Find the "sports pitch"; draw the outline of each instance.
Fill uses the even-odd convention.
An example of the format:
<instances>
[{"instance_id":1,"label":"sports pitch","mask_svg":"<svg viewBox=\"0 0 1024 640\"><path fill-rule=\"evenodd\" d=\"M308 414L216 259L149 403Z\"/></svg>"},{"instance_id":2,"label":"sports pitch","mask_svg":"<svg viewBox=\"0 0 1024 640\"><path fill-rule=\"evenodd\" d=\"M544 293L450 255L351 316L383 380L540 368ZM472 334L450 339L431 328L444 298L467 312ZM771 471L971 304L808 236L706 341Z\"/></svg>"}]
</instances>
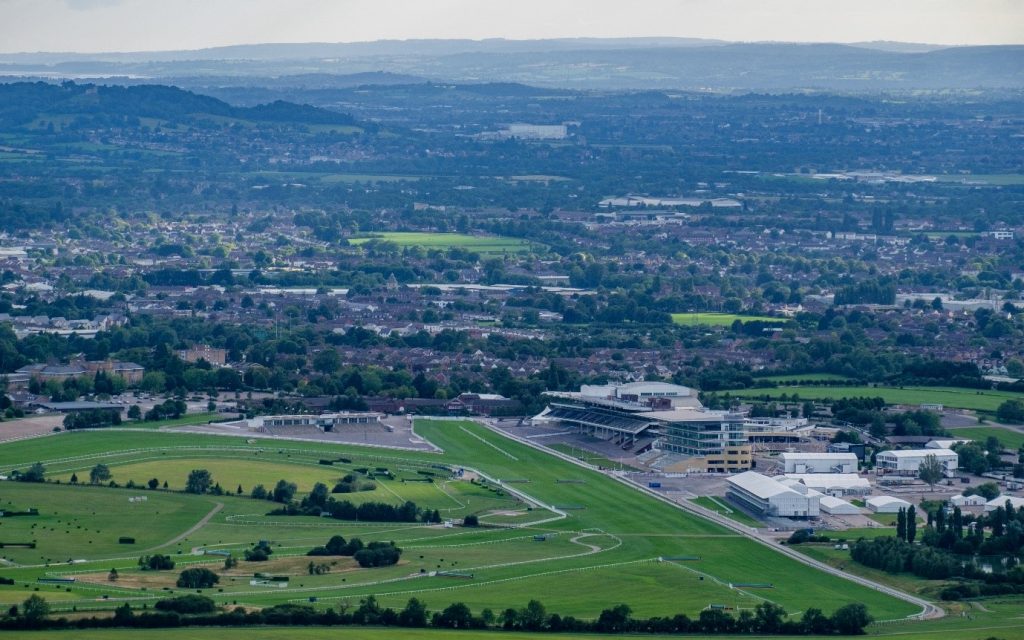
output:
<instances>
[{"instance_id":1,"label":"sports pitch","mask_svg":"<svg viewBox=\"0 0 1024 640\"><path fill-rule=\"evenodd\" d=\"M714 326L731 326L735 321L748 322L758 321L779 323L777 324L782 325L790 321L786 318L763 316L752 316L710 312L702 312L698 313L671 313L674 324L686 326L697 326L701 325Z\"/></svg>"},{"instance_id":2,"label":"sports pitch","mask_svg":"<svg viewBox=\"0 0 1024 640\"><path fill-rule=\"evenodd\" d=\"M497 612L538 597L551 612L590 618L612 604L628 603L638 617L684 613L694 615L712 603L746 610L767 599L796 614L812 604L828 612L850 602L864 602L877 619L897 619L917 612L917 607L842 579L811 570L740 535L644 495L604 474L583 468L507 438L475 423L446 420L417 420L417 432L446 451L438 454L286 441L250 441L231 437L153 432L96 432L64 434L0 445L0 470L20 469L41 460L52 478L88 477L88 469L100 462L108 465L116 482L166 476L171 487L179 486L191 468L206 468L231 494L240 482L246 492L257 479L270 489L280 478L298 483L329 482L357 468L387 468L396 478L375 478L375 490L335 497L398 504L408 499L455 520L474 512L482 522L515 526L472 529L413 523L349 522L302 516L267 516L274 503L231 495L216 496L136 489L3 482L0 498L14 508L39 508L40 515L3 519L0 542L36 541L35 549L3 548L0 553L15 565L0 569L0 575L15 579L15 585L0 587L0 604L15 604L36 588L59 611L111 608L125 601L141 607L178 590L172 583L181 567L206 566L220 573L222 557L198 555L203 548L240 555L258 540L270 540L274 550L270 563L240 561L238 571L223 575L219 588L205 592L219 603L258 606L316 598L316 607L350 605L373 593L383 605L399 608L414 595L435 611L460 600L476 611L488 606ZM329 574L307 575L305 552L336 534L370 540L394 540L404 551L400 565L361 570L342 558ZM439 465L472 467L493 480L483 485L444 475L432 484L410 480ZM135 565L140 554L169 553L178 564L177 571L141 573ZM250 586L249 580L255 571L270 571L291 577L285 590ZM37 584L38 577L77 577L75 584ZM472 580L430 576L430 571L471 572ZM767 589L731 588L732 583L771 583ZM105 578L112 567L121 575L116 583ZM136 537L135 545L118 544L121 536ZM320 466L319 459L348 460ZM699 560L659 560L688 555ZM147 496L141 504L127 498Z\"/></svg>"},{"instance_id":3,"label":"sports pitch","mask_svg":"<svg viewBox=\"0 0 1024 640\"><path fill-rule=\"evenodd\" d=\"M350 244L358 246L375 239L392 243L401 248L408 247L420 247L426 249L441 249L460 248L481 253L510 253L525 252L531 249L532 243L522 239L498 236L477 236L453 233L405 232L384 232L374 234L368 237L350 239Z\"/></svg>"}]
</instances>

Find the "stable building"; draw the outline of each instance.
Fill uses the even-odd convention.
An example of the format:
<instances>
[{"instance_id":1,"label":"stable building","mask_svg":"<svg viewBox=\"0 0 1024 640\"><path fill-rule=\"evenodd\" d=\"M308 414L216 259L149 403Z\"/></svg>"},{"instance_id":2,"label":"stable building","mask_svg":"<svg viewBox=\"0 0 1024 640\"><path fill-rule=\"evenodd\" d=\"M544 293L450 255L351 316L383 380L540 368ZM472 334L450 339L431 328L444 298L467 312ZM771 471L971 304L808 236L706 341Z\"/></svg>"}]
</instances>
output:
<instances>
[{"instance_id":1,"label":"stable building","mask_svg":"<svg viewBox=\"0 0 1024 640\"><path fill-rule=\"evenodd\" d=\"M858 468L858 460L856 455L852 453L785 452L779 455L784 468L784 474L812 474L816 473L837 474L855 473Z\"/></svg>"},{"instance_id":2,"label":"stable building","mask_svg":"<svg viewBox=\"0 0 1024 640\"><path fill-rule=\"evenodd\" d=\"M801 518L811 518L820 516L820 494L810 491L803 493L759 473L748 471L731 477L727 479L728 486L727 497L754 512L762 515Z\"/></svg>"},{"instance_id":3,"label":"stable building","mask_svg":"<svg viewBox=\"0 0 1024 640\"><path fill-rule=\"evenodd\" d=\"M880 471L886 473L893 473L901 475L917 475L921 464L927 456L934 456L944 466L944 472L947 477L954 476L958 468L958 456L954 451L943 449L907 449L905 450L896 450L884 451L876 455L876 468Z\"/></svg>"}]
</instances>

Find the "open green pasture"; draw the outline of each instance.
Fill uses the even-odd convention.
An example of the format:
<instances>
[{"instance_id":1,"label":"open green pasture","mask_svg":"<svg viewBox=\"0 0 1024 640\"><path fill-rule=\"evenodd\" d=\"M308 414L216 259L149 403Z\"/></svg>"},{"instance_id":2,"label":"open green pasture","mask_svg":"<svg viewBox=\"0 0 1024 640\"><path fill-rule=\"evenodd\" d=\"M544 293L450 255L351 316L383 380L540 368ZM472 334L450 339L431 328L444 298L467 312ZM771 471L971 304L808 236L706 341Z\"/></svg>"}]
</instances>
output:
<instances>
[{"instance_id":1,"label":"open green pasture","mask_svg":"<svg viewBox=\"0 0 1024 640\"><path fill-rule=\"evenodd\" d=\"M919 405L924 404L940 404L946 407L994 412L1002 402L1008 399L1024 399L1024 394L1004 391L970 389L946 387L906 387L902 388L865 386L842 387L810 386L797 385L770 389L749 389L730 391L733 396L753 398L768 397L775 400L784 393L791 398L796 393L801 400L819 400L862 397L881 397L889 404Z\"/></svg>"},{"instance_id":2,"label":"open green pasture","mask_svg":"<svg viewBox=\"0 0 1024 640\"><path fill-rule=\"evenodd\" d=\"M785 318L762 316L753 316L711 312L702 312L698 313L675 313L671 314L673 322L678 325L689 326L705 325L710 326L731 326L735 321L748 322L758 321L769 322L775 322L781 325L790 321Z\"/></svg>"},{"instance_id":3,"label":"open green pasture","mask_svg":"<svg viewBox=\"0 0 1024 640\"><path fill-rule=\"evenodd\" d=\"M953 437L958 438L965 438L979 441L984 443L988 437L996 437L1005 449L1015 451L1024 446L1024 432L1009 429L1001 427L970 427L966 428L956 428L949 430Z\"/></svg>"},{"instance_id":4,"label":"open green pasture","mask_svg":"<svg viewBox=\"0 0 1024 640\"><path fill-rule=\"evenodd\" d=\"M516 238L496 236L477 236L454 233L406 232L384 232L374 234L368 237L350 239L350 243L357 246L376 239L393 243L400 247L421 247L427 249L448 249L456 247L482 253L495 253L524 252L529 250L531 245L528 241Z\"/></svg>"},{"instance_id":5,"label":"open green pasture","mask_svg":"<svg viewBox=\"0 0 1024 640\"><path fill-rule=\"evenodd\" d=\"M118 482L166 476L171 486L183 483L189 469L202 465L229 491L259 481L270 488L279 478L306 484L335 477L356 466L387 467L400 479L377 481L376 491L337 497L400 502L408 499L456 520L469 513L483 514L482 522L508 520L517 526L468 528L412 523L346 522L316 517L268 516L273 503L230 495L216 496L133 489L42 484L0 483L0 498L19 508L38 507L42 514L2 520L0 538L34 536L39 548L1 550L16 564L0 568L0 575L15 579L15 585L0 586L0 605L18 602L44 576L78 576L76 584L38 586L56 610L111 608L126 600L138 607L177 589L172 585L179 569L200 563L222 574L221 584L208 594L219 602L259 606L317 598L316 607L349 605L372 593L388 606L402 606L413 595L437 610L455 601L499 611L539 597L552 612L591 618L611 603L626 602L641 616L695 613L713 603L751 608L765 598L798 613L811 604L829 611L850 602L864 602L878 619L900 618L915 612L917 607L830 575L812 571L760 544L647 495L607 474L589 470L503 436L471 421L420 419L416 431L443 449L443 454L363 448L353 446L147 431L69 433L0 445L0 470L19 469L41 460L51 478L66 478L77 469L80 479L99 461L108 465ZM357 569L349 559L336 559L329 573L309 576L305 552L336 534L371 540L393 540L405 551L398 566L374 569ZM222 572L222 557L197 555L202 548L240 555L258 540L268 540L275 551L268 563L242 561L233 573ZM484 473L482 483L443 478L432 484L400 481L440 463ZM149 549L170 554L179 565L173 572L138 572L135 559ZM286 589L251 586L248 581L257 570L291 577ZM429 575L436 570L472 573L472 579ZM732 588L732 583L771 583L766 589ZM118 545L118 536L135 534L136 545ZM351 462L318 466L318 460L343 458ZM116 584L105 580L111 567L122 575ZM145 503L128 503L128 497L146 495Z\"/></svg>"}]
</instances>

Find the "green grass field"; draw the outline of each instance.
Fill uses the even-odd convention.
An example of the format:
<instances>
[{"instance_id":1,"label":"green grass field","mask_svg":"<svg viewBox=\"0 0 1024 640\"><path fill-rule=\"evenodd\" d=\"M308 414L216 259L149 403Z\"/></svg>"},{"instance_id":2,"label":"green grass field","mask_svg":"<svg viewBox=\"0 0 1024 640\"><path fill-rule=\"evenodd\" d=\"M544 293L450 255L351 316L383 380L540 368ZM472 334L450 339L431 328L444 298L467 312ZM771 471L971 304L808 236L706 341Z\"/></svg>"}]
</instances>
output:
<instances>
[{"instance_id":1,"label":"green grass field","mask_svg":"<svg viewBox=\"0 0 1024 640\"><path fill-rule=\"evenodd\" d=\"M744 322L762 321L767 322L776 322L781 325L790 321L785 318L762 316L754 316L708 312L698 313L675 313L671 314L673 322L678 325L689 326L705 325L710 326L730 326L737 320Z\"/></svg>"},{"instance_id":2,"label":"green grass field","mask_svg":"<svg viewBox=\"0 0 1024 640\"><path fill-rule=\"evenodd\" d=\"M514 253L530 251L532 244L523 239L495 236L476 236L453 233L405 232L384 232L367 237L350 239L350 243L357 246L366 243L373 239L378 239L396 244L400 247L421 247L427 249L447 249L456 247L480 253Z\"/></svg>"},{"instance_id":3,"label":"green grass field","mask_svg":"<svg viewBox=\"0 0 1024 640\"><path fill-rule=\"evenodd\" d=\"M753 527L758 527L763 525L763 523L751 517L745 513L733 507L723 498L715 498L708 496L702 496L692 500L697 504L717 513L724 515L729 518L742 524Z\"/></svg>"},{"instance_id":4,"label":"green grass field","mask_svg":"<svg viewBox=\"0 0 1024 640\"><path fill-rule=\"evenodd\" d=\"M1002 402L1008 399L1024 399L1024 394L1002 391L968 389L944 387L908 387L902 388L861 386L845 387L788 386L770 389L749 389L730 391L733 396L758 398L766 396L776 400L782 394L792 397L796 393L801 400L817 400L862 397L881 397L889 404L919 405L924 404L940 404L946 407L994 412Z\"/></svg>"},{"instance_id":5,"label":"green grass field","mask_svg":"<svg viewBox=\"0 0 1024 640\"><path fill-rule=\"evenodd\" d=\"M1024 446L1024 432L1016 431L1001 427L970 427L966 428L956 428L949 430L953 437L958 438L966 438L976 440L984 443L988 437L996 437L1005 449L1015 451Z\"/></svg>"},{"instance_id":6,"label":"green grass field","mask_svg":"<svg viewBox=\"0 0 1024 640\"><path fill-rule=\"evenodd\" d=\"M15 508L38 507L42 515L5 518L0 525L0 541L37 541L37 549L0 549L14 565L0 568L16 584L0 587L0 607L17 603L36 587L57 611L112 608L124 600L138 607L176 590L176 572L139 572L136 567L137 556L157 550L172 555L180 568L203 564L221 573L222 558L198 555L200 549L225 550L238 556L258 540L269 540L275 552L268 563L241 561L238 569L223 575L219 590L207 593L217 601L258 607L285 601L304 602L316 595L318 607L349 605L372 593L386 606L401 607L413 594L436 610L460 600L477 612L485 606L497 611L539 597L551 612L590 618L612 603L627 602L642 617L683 613L694 615L712 602L748 609L766 598L795 613L805 609L811 592L816 606L828 612L849 602L864 602L878 619L898 619L917 611L912 605L830 575L814 572L754 541L643 494L608 475L586 469L500 435L476 423L453 420L417 420L417 433L444 449L444 454L374 449L328 444L147 431L75 432L0 445L0 470L22 468L41 460L52 478L67 478L76 469L80 478L99 461L109 465L116 481L165 475L171 486L180 486L189 469L202 465L229 491L259 481L269 487L282 478L305 484L334 477L355 466L381 466L410 479L437 464L472 467L491 479L482 485L445 477L432 484L381 479L375 491L339 497L399 503L407 499L457 520L470 513L483 515L482 521L515 523L516 527L451 528L415 523L344 522L309 516L268 516L273 503L230 495L216 496L133 489L43 484L3 483L0 498ZM394 540L404 551L400 565L361 570L343 558L329 574L307 575L305 552L336 534L369 540ZM292 577L288 588L269 590L248 585L256 570ZM472 573L470 581L428 576L428 572L445 569ZM74 585L36 585L37 577L75 576ZM771 582L772 589L746 590L728 586L738 582ZM318 466L319 459L345 456L350 463ZM658 561L669 556L698 556L697 561ZM112 567L122 575L116 584L105 579ZM119 536L135 536L134 545L118 544ZM131 504L127 498L141 495L149 500Z\"/></svg>"}]
</instances>

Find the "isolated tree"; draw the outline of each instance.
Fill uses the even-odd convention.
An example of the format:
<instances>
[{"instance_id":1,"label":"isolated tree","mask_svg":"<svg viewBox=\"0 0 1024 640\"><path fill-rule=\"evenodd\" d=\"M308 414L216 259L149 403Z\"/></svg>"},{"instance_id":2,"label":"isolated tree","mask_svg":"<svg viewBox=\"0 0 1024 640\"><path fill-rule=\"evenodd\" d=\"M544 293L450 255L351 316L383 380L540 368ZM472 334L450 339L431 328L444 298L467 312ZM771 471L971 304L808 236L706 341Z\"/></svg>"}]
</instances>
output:
<instances>
[{"instance_id":1,"label":"isolated tree","mask_svg":"<svg viewBox=\"0 0 1024 640\"><path fill-rule=\"evenodd\" d=\"M127 411L127 417L132 420L137 421L141 420L143 416L142 415L141 408L137 405L131 405Z\"/></svg>"},{"instance_id":2,"label":"isolated tree","mask_svg":"<svg viewBox=\"0 0 1024 640\"><path fill-rule=\"evenodd\" d=\"M867 608L864 604L854 603L842 607L836 610L832 616L832 622L837 632L842 635L862 635L866 626L873 620L868 613Z\"/></svg>"},{"instance_id":3,"label":"isolated tree","mask_svg":"<svg viewBox=\"0 0 1024 640\"><path fill-rule=\"evenodd\" d=\"M151 478L147 483L148 487L153 490L157 489L159 486L159 480L156 478Z\"/></svg>"},{"instance_id":4,"label":"isolated tree","mask_svg":"<svg viewBox=\"0 0 1024 640\"><path fill-rule=\"evenodd\" d=\"M470 514L465 516L463 520L463 527L477 527L479 524L478 516L474 514Z\"/></svg>"},{"instance_id":5,"label":"isolated tree","mask_svg":"<svg viewBox=\"0 0 1024 640\"><path fill-rule=\"evenodd\" d=\"M919 467L919 478L930 486L930 491L934 490L934 485L940 481L945 475L945 468L934 454L929 454L924 457Z\"/></svg>"},{"instance_id":6,"label":"isolated tree","mask_svg":"<svg viewBox=\"0 0 1024 640\"><path fill-rule=\"evenodd\" d=\"M276 485L273 491L273 499L275 502L286 503L290 502L294 496L297 490L297 485L286 481L282 479Z\"/></svg>"},{"instance_id":7,"label":"isolated tree","mask_svg":"<svg viewBox=\"0 0 1024 640\"><path fill-rule=\"evenodd\" d=\"M70 479L70 483L73 484L77 484L79 481L77 474L73 473Z\"/></svg>"},{"instance_id":8,"label":"isolated tree","mask_svg":"<svg viewBox=\"0 0 1024 640\"><path fill-rule=\"evenodd\" d=\"M913 543L916 537L917 520L916 509L912 504L906 512L906 542Z\"/></svg>"},{"instance_id":9,"label":"isolated tree","mask_svg":"<svg viewBox=\"0 0 1024 640\"><path fill-rule=\"evenodd\" d=\"M22 616L30 625L39 623L49 614L50 608L45 599L37 595L33 594L22 603Z\"/></svg>"},{"instance_id":10,"label":"isolated tree","mask_svg":"<svg viewBox=\"0 0 1024 640\"><path fill-rule=\"evenodd\" d=\"M197 469L190 472L187 480L185 489L187 493L204 494L209 490L213 483L212 475L207 469Z\"/></svg>"},{"instance_id":11,"label":"isolated tree","mask_svg":"<svg viewBox=\"0 0 1024 640\"><path fill-rule=\"evenodd\" d=\"M902 540L907 540L907 518L905 509L901 507L897 512L896 535L897 539Z\"/></svg>"},{"instance_id":12,"label":"isolated tree","mask_svg":"<svg viewBox=\"0 0 1024 640\"><path fill-rule=\"evenodd\" d=\"M119 579L119 574L116 568L112 568L108 574L108 581L115 582Z\"/></svg>"},{"instance_id":13,"label":"isolated tree","mask_svg":"<svg viewBox=\"0 0 1024 640\"><path fill-rule=\"evenodd\" d=\"M90 471L90 484L97 484L108 481L113 477L108 466L104 464L96 464Z\"/></svg>"}]
</instances>

